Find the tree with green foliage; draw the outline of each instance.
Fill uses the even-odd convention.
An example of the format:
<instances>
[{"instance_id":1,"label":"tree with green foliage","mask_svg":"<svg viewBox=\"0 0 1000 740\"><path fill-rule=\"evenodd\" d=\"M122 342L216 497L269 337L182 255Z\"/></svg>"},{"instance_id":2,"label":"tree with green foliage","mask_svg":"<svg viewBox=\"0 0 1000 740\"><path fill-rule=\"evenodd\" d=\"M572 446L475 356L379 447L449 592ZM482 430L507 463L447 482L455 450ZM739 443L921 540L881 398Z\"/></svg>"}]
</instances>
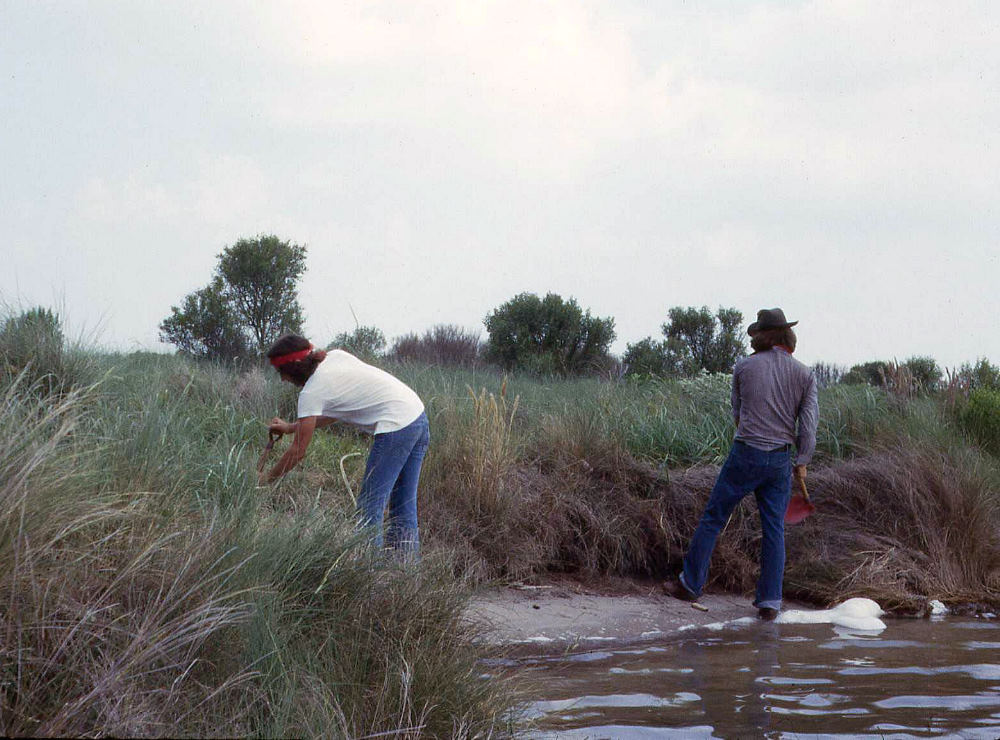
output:
<instances>
[{"instance_id":1,"label":"tree with green foliage","mask_svg":"<svg viewBox=\"0 0 1000 740\"><path fill-rule=\"evenodd\" d=\"M609 348L615 337L614 318L593 317L589 310L584 311L572 297L565 301L558 294L548 293L543 300L533 293L524 292L515 296L491 312L484 321L489 336L486 349L488 358L508 369L518 369L541 373L574 374L588 371L606 360Z\"/></svg>"},{"instance_id":2,"label":"tree with green foliage","mask_svg":"<svg viewBox=\"0 0 1000 740\"><path fill-rule=\"evenodd\" d=\"M673 307L668 311L669 320L660 327L669 344L673 340L671 350L680 355L683 365L693 374L702 370L713 373L720 372L726 373L731 372L736 362L747 354L741 327L743 320L742 313L736 309L720 307L714 315L706 305L698 309L691 307Z\"/></svg>"},{"instance_id":3,"label":"tree with green foliage","mask_svg":"<svg viewBox=\"0 0 1000 740\"><path fill-rule=\"evenodd\" d=\"M373 326L359 326L352 332L344 332L337 334L328 346L326 350L343 349L366 361L374 361L383 355L387 344L386 338L381 330Z\"/></svg>"},{"instance_id":4,"label":"tree with green foliage","mask_svg":"<svg viewBox=\"0 0 1000 740\"><path fill-rule=\"evenodd\" d=\"M969 363L964 363L957 372L957 376L966 383L970 390L984 389L1000 391L1000 367L994 365L986 358L980 358L974 366Z\"/></svg>"},{"instance_id":5,"label":"tree with green foliage","mask_svg":"<svg viewBox=\"0 0 1000 740\"><path fill-rule=\"evenodd\" d=\"M225 294L240 322L246 327L260 352L264 353L278 337L286 333L301 333L303 315L297 299L297 283L305 271L306 247L280 240L272 234L251 239L241 239L218 255L219 261L217 273L225 285Z\"/></svg>"},{"instance_id":6,"label":"tree with green foliage","mask_svg":"<svg viewBox=\"0 0 1000 740\"><path fill-rule=\"evenodd\" d=\"M652 374L668 376L693 375L701 371L729 373L739 359L746 356L746 347L742 331L743 314L735 308L719 308L714 315L706 305L700 308L675 306L668 311L668 321L661 326L664 340L657 342L650 337L628 346L623 360L628 366L630 374Z\"/></svg>"},{"instance_id":7,"label":"tree with green foliage","mask_svg":"<svg viewBox=\"0 0 1000 740\"><path fill-rule=\"evenodd\" d=\"M843 377L841 382L846 384L861 385L867 384L876 387L885 387L888 370L888 363L884 361L870 361L853 365L850 369Z\"/></svg>"},{"instance_id":8,"label":"tree with green foliage","mask_svg":"<svg viewBox=\"0 0 1000 740\"><path fill-rule=\"evenodd\" d=\"M676 354L669 352L667 340L659 341L655 340L651 337L646 337L638 342L627 344L626 350L622 357L622 362L628 375L643 376L672 377L681 374L675 362Z\"/></svg>"},{"instance_id":9,"label":"tree with green foliage","mask_svg":"<svg viewBox=\"0 0 1000 740\"><path fill-rule=\"evenodd\" d=\"M160 340L174 344L181 353L199 359L221 360L230 361L246 357L248 353L248 342L239 320L227 298L221 277L216 276L210 285L184 297L180 308L171 306L171 315L160 323Z\"/></svg>"},{"instance_id":10,"label":"tree with green foliage","mask_svg":"<svg viewBox=\"0 0 1000 740\"><path fill-rule=\"evenodd\" d=\"M204 288L186 296L180 307L171 307L171 315L160 324L160 340L177 346L180 351L195 357L210 359L235 360L252 352L263 354L278 337L286 333L301 333L303 314L297 298L297 284L305 270L306 247L278 239L275 235L263 235L250 239L241 239L221 252L212 282Z\"/></svg>"}]
</instances>

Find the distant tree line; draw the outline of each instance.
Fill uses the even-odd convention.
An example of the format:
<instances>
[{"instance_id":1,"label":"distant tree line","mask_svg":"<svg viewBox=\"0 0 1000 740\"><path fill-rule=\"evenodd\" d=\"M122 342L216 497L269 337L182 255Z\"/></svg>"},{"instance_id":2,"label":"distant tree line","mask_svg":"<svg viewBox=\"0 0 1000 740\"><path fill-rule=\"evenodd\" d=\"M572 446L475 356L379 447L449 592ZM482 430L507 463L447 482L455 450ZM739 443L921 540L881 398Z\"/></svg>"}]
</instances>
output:
<instances>
[{"instance_id":1,"label":"distant tree line","mask_svg":"<svg viewBox=\"0 0 1000 740\"><path fill-rule=\"evenodd\" d=\"M408 333L389 342L379 327L360 325L336 335L325 347L345 349L369 361L387 360L462 367L490 365L506 370L566 376L590 374L665 378L730 372L737 361L748 354L743 315L736 308L671 306L657 338L650 336L628 345L620 359L609 353L616 335L614 318L595 316L572 297L524 292L514 296L484 316L485 340L478 331L451 324L440 324L420 333ZM297 298L298 282L305 272L306 248L269 234L240 240L224 248L208 285L186 296L159 325L161 340L175 345L181 353L196 358L231 362L260 357L277 337L287 332L302 332L303 312ZM902 362L872 361L846 368L819 362L813 368L820 385L865 384L903 395L920 395L950 388L1000 390L1000 369L983 359L946 374L930 356L914 356ZM53 317L36 308L16 319L9 319L3 330L7 336L53 325Z\"/></svg>"}]
</instances>

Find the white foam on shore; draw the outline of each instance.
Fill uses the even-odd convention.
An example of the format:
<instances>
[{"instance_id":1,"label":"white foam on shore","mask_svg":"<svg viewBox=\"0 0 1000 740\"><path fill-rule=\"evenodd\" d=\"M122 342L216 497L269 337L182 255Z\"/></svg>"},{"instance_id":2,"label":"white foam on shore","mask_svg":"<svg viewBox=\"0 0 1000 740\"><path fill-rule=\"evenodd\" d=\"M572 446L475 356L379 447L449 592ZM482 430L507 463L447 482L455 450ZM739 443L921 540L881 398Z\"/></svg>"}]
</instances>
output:
<instances>
[{"instance_id":1,"label":"white foam on shore","mask_svg":"<svg viewBox=\"0 0 1000 740\"><path fill-rule=\"evenodd\" d=\"M754 623L756 620L752 617L744 617L724 622L719 622L704 624L690 624L679 627L677 632L683 632L695 629L704 629L714 631L720 631L728 627L741 626Z\"/></svg>"},{"instance_id":2,"label":"white foam on shore","mask_svg":"<svg viewBox=\"0 0 1000 740\"><path fill-rule=\"evenodd\" d=\"M886 613L875 601L865 598L852 598L830 609L813 611L791 610L781 612L775 621L781 624L831 624L853 630L872 631L883 631L887 626L879 617Z\"/></svg>"},{"instance_id":3,"label":"white foam on shore","mask_svg":"<svg viewBox=\"0 0 1000 740\"><path fill-rule=\"evenodd\" d=\"M930 614L934 616L947 615L949 611L947 607L939 600L932 600L929 602Z\"/></svg>"}]
</instances>

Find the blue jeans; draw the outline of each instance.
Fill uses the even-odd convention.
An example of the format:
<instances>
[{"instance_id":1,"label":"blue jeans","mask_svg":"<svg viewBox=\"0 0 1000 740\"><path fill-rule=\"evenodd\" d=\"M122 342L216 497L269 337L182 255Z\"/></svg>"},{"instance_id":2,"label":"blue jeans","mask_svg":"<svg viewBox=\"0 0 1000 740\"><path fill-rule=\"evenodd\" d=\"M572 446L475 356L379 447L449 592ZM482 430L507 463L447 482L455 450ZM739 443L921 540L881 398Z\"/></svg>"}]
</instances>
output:
<instances>
[{"instance_id":1,"label":"blue jeans","mask_svg":"<svg viewBox=\"0 0 1000 740\"><path fill-rule=\"evenodd\" d=\"M419 538L417 518L417 488L421 465L429 444L429 426L426 413L422 413L417 419L405 428L392 432L376 434L367 461L365 473L357 503L361 525L372 527L374 544L380 549L383 545L383 520L387 501L389 508L389 518L386 539L389 547L407 554L415 554L419 548Z\"/></svg>"},{"instance_id":2,"label":"blue jeans","mask_svg":"<svg viewBox=\"0 0 1000 740\"><path fill-rule=\"evenodd\" d=\"M781 609L782 583L785 560L784 533L784 517L789 501L791 485L791 454L788 448L766 452L736 440L718 477L684 559L681 582L693 595L700 596L707 579L709 563L716 540L736 506L747 493L754 492L760 514L762 534L759 576L754 606Z\"/></svg>"}]
</instances>

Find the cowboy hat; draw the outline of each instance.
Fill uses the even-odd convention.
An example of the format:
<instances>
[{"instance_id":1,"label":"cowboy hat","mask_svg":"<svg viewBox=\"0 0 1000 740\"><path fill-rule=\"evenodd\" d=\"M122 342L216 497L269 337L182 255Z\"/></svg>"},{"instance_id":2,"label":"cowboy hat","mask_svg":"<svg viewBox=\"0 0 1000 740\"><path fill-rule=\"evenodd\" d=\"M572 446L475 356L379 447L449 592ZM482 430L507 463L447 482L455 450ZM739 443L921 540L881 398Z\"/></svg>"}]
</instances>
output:
<instances>
[{"instance_id":1,"label":"cowboy hat","mask_svg":"<svg viewBox=\"0 0 1000 740\"><path fill-rule=\"evenodd\" d=\"M790 327L796 325L798 321L788 322L781 308L774 308L772 309L765 309L758 311L757 320L748 327L748 334L753 335L754 333L771 329L781 329Z\"/></svg>"}]
</instances>

